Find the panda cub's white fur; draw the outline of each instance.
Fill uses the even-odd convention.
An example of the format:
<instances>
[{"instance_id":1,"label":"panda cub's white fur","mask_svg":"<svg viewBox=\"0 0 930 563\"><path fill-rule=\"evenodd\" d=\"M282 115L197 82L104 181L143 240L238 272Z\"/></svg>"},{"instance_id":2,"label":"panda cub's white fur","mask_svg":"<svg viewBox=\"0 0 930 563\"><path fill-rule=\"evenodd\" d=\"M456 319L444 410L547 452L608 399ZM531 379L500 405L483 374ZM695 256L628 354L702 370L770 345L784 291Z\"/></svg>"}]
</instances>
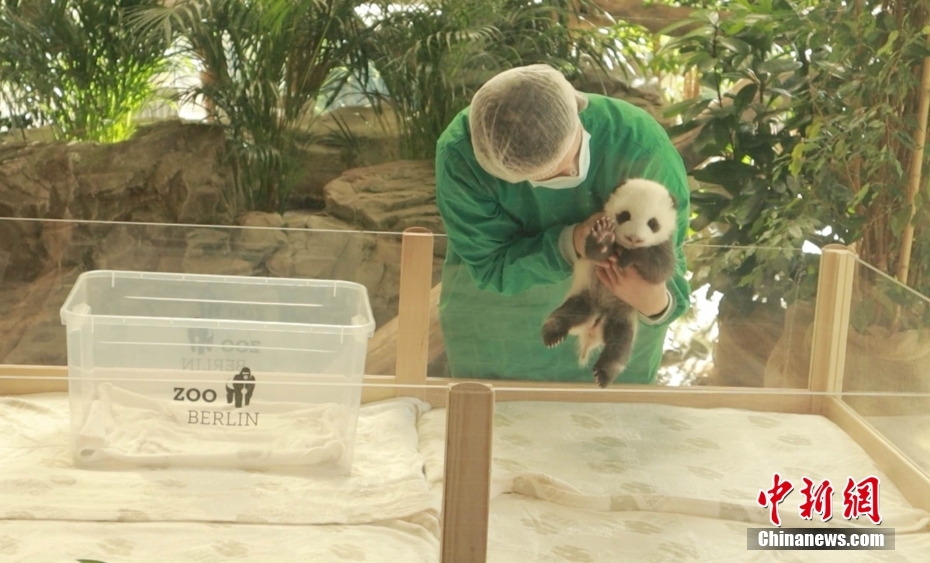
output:
<instances>
[{"instance_id":1,"label":"panda cub's white fur","mask_svg":"<svg viewBox=\"0 0 930 563\"><path fill-rule=\"evenodd\" d=\"M570 334L577 336L579 363L583 366L588 365L591 353L598 348L604 348L593 368L595 381L603 388L612 382L628 363L636 333L638 312L631 306L610 293L596 275L596 261L605 261L613 254L618 254L617 263L622 268L635 267L646 281L655 284L665 283L675 272L675 258L673 242L677 224L677 201L662 184L649 180L637 178L628 180L615 189L604 205L605 217L598 221L586 240L584 256L577 261L574 267L572 285L563 303L547 318L542 331L544 343L550 348L559 344Z\"/></svg>"}]
</instances>

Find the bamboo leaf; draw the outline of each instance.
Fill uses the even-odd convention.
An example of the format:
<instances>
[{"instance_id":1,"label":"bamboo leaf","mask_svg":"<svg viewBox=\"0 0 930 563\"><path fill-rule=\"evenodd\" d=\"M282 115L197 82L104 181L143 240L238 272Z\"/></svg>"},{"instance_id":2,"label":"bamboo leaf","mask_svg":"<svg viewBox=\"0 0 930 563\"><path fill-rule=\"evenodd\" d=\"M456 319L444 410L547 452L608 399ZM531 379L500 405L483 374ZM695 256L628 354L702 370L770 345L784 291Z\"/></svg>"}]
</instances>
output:
<instances>
[{"instance_id":1,"label":"bamboo leaf","mask_svg":"<svg viewBox=\"0 0 930 563\"><path fill-rule=\"evenodd\" d=\"M784 58L773 58L762 63L757 67L757 71L773 75L777 75L790 72L793 72L801 68L802 64L796 60Z\"/></svg>"},{"instance_id":2,"label":"bamboo leaf","mask_svg":"<svg viewBox=\"0 0 930 563\"><path fill-rule=\"evenodd\" d=\"M899 36L899 30L894 30L890 32L888 37L884 45L878 50L876 54L880 56L890 51Z\"/></svg>"}]
</instances>

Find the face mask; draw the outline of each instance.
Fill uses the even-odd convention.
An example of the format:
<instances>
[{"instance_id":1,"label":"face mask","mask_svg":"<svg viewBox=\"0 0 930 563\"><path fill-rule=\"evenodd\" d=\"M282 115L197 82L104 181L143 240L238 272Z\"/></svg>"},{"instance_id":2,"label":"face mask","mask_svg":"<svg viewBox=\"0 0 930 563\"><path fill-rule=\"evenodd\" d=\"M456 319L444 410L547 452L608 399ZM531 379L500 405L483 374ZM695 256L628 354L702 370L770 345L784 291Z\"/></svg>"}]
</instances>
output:
<instances>
[{"instance_id":1,"label":"face mask","mask_svg":"<svg viewBox=\"0 0 930 563\"><path fill-rule=\"evenodd\" d=\"M590 162L590 134L584 129L579 158L579 170L577 176L560 176L547 180L539 182L529 181L535 187L543 187L553 189L567 189L574 188L581 184L586 178L589 170Z\"/></svg>"}]
</instances>

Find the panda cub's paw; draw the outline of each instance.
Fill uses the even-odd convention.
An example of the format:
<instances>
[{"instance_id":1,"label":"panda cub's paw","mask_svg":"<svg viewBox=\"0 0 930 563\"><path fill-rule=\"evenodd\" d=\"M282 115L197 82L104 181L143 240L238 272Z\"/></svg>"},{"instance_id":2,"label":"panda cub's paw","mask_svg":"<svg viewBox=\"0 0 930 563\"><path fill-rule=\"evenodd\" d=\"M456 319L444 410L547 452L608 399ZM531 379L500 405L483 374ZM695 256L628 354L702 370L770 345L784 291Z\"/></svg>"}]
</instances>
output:
<instances>
[{"instance_id":1,"label":"panda cub's paw","mask_svg":"<svg viewBox=\"0 0 930 563\"><path fill-rule=\"evenodd\" d=\"M585 242L585 256L591 260L602 261L607 260L614 250L615 236L612 222L609 217L602 217L596 221L592 229Z\"/></svg>"},{"instance_id":2,"label":"panda cub's paw","mask_svg":"<svg viewBox=\"0 0 930 563\"><path fill-rule=\"evenodd\" d=\"M560 323L554 318L550 317L544 325L542 333L544 343L547 348L553 348L563 342L567 335L567 331L564 326L560 326Z\"/></svg>"},{"instance_id":3,"label":"panda cub's paw","mask_svg":"<svg viewBox=\"0 0 930 563\"><path fill-rule=\"evenodd\" d=\"M626 365L618 364L603 367L598 361L593 370L594 380L600 388L605 388L613 382L619 373L623 371Z\"/></svg>"}]
</instances>

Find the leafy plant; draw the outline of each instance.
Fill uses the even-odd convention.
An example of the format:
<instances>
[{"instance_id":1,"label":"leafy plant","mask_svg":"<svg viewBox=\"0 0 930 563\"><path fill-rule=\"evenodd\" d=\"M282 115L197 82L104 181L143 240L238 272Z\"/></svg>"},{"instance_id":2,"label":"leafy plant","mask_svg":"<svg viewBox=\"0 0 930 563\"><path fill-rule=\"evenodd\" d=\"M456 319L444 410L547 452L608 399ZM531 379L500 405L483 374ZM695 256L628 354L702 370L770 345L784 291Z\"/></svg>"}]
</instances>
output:
<instances>
[{"instance_id":1,"label":"leafy plant","mask_svg":"<svg viewBox=\"0 0 930 563\"><path fill-rule=\"evenodd\" d=\"M6 0L0 4L0 92L4 101L14 108L19 123L30 121L51 125L60 139L114 142L126 139L134 132L134 116L154 94L154 77L168 69L167 44L162 36L138 33L125 24L127 10L139 7L159 5L158 0L70 0L46 1Z\"/></svg>"},{"instance_id":2,"label":"leafy plant","mask_svg":"<svg viewBox=\"0 0 930 563\"><path fill-rule=\"evenodd\" d=\"M923 59L930 55L928 17L929 1L908 2L906 12L902 2L856 2L846 9L834 2L806 15L809 27L818 31L797 38L802 53L810 53L804 62L810 69L806 88L798 95L793 107L805 118L804 138L790 157L791 170L811 186L812 203L830 211L829 224L836 225L843 241L856 242L862 259L894 277L902 261L910 260L909 276L898 280L924 293L930 292L930 242L926 225L930 216L925 197L918 198L914 249L907 257L902 252L902 236L911 214L906 195L914 152Z\"/></svg>"},{"instance_id":3,"label":"leafy plant","mask_svg":"<svg viewBox=\"0 0 930 563\"><path fill-rule=\"evenodd\" d=\"M700 71L702 90L699 96L668 107L668 115L681 117L681 124L670 129L672 137L701 127L692 148L708 161L691 175L703 185L690 196L696 215L691 226L704 243L733 248L696 257L692 266L696 273L694 285L709 284L709 289L723 292L728 305L737 305L732 314L744 317L754 305L795 298L799 280L808 279L811 265L799 250L806 240L819 237L816 231L824 226L814 217L805 213L799 197L805 188L789 171L785 159L801 140L792 122L791 98L805 85L800 64L789 46L780 45L786 27L796 23L789 18L793 12L764 2L752 8L732 6L736 11L730 18L722 19L713 11L699 11L682 24L697 22L701 24L684 36L672 40L665 49L678 51L683 63ZM775 253L772 248L786 249ZM812 283L805 290L813 291Z\"/></svg>"},{"instance_id":4,"label":"leafy plant","mask_svg":"<svg viewBox=\"0 0 930 563\"><path fill-rule=\"evenodd\" d=\"M562 71L570 80L578 78L586 66L606 73L610 60L616 64L619 48L611 36L598 29L585 29L571 24L584 10L595 11L600 9L589 0L428 0L394 9L393 3L383 0L376 3L380 13L373 25L373 32L367 46L369 57L381 80L382 89L369 92L379 108L383 102L392 107L401 136L403 156L409 158L432 158L438 138L457 113L467 106L474 92L490 77L508 68L537 63L547 63Z\"/></svg>"},{"instance_id":5,"label":"leafy plant","mask_svg":"<svg viewBox=\"0 0 930 563\"><path fill-rule=\"evenodd\" d=\"M366 38L366 29L355 10L363 0L180 0L169 7L151 8L140 12L134 19L136 25L147 32L157 30L179 44L181 51L196 60L208 79L186 92L184 98L205 100L213 118L223 123L227 130L236 185L227 202L234 208L282 211L296 178L298 150L302 141L307 140L306 128L313 119L321 97L325 106L349 77L342 67L361 69L366 67L358 46Z\"/></svg>"},{"instance_id":6,"label":"leafy plant","mask_svg":"<svg viewBox=\"0 0 930 563\"><path fill-rule=\"evenodd\" d=\"M807 241L819 246L832 242L858 243L861 258L894 276L901 231L908 220L910 208L904 205L905 184L913 148L919 89L914 70L929 53L924 32L927 1L909 4L908 14L896 2L791 2L780 0L753 2L739 0L728 5L730 16L724 20L705 10L695 15L701 25L668 46L681 51L702 75L703 94L671 109L683 119L678 132L701 127L694 146L709 160L692 175L706 185L692 196L696 217L692 225L709 244L736 245L720 264L716 255L708 257L706 282L739 303L738 315L757 302L811 297L815 291L812 261L799 252ZM923 292L930 266L928 241L917 234L909 283ZM752 247L785 248L784 254L755 251ZM796 288L798 275L811 282ZM927 217L925 205L916 217Z\"/></svg>"}]
</instances>

